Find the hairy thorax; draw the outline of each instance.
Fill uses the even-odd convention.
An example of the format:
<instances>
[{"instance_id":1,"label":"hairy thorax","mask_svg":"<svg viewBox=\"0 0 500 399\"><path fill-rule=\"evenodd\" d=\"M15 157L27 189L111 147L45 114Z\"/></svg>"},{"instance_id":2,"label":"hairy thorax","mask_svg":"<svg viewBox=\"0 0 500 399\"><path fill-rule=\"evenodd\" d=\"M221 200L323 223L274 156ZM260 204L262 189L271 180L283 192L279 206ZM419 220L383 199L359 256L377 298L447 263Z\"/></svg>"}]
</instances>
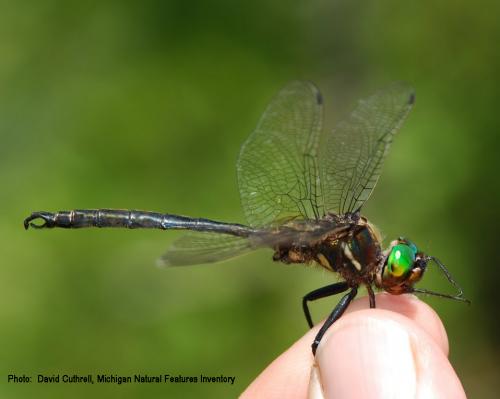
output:
<instances>
[{"instance_id":1,"label":"hairy thorax","mask_svg":"<svg viewBox=\"0 0 500 399\"><path fill-rule=\"evenodd\" d=\"M316 263L329 271L338 272L350 285L369 284L373 281L382 259L381 238L378 229L363 217L359 217L354 220L344 220L340 219L332 220L330 230L327 222L312 225L303 226L297 225L296 228L302 230L302 235L295 232L294 237L301 237L291 241L276 243L273 259L287 264L294 263Z\"/></svg>"}]
</instances>

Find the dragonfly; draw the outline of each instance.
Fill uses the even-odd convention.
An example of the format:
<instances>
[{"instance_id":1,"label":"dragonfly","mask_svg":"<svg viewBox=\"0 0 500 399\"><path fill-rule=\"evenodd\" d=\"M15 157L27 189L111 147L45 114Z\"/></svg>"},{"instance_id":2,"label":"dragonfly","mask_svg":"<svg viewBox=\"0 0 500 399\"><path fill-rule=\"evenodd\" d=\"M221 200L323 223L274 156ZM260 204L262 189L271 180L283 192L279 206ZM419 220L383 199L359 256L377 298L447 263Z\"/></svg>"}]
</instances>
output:
<instances>
[{"instance_id":1,"label":"dragonfly","mask_svg":"<svg viewBox=\"0 0 500 399\"><path fill-rule=\"evenodd\" d=\"M54 212L36 211L24 220L24 228L84 228L88 227L143 228L167 230L187 230L186 234L175 241L160 260L166 266L205 264L226 260L260 248L269 248L274 252L272 260L286 264L314 264L337 274L336 282L310 292L302 298L302 308L309 327L314 325L309 308L310 302L338 294L345 293L321 326L312 344L313 356L327 329L340 318L362 287L366 287L370 308L376 308L375 291L384 291L396 295L407 293L425 294L467 302L462 289L441 261L424 253L409 239L399 236L384 249L378 228L360 213L379 180L382 166L394 138L415 102L415 94L412 86L402 82L393 83L359 102L350 115L329 131L323 128L323 98L316 85L307 81L293 81L280 90L267 107L257 126L241 147L236 167L241 201L247 224L229 223L149 211L113 209L84 209ZM455 289L456 294L447 294L416 287L430 264L435 264Z\"/></svg>"}]
</instances>

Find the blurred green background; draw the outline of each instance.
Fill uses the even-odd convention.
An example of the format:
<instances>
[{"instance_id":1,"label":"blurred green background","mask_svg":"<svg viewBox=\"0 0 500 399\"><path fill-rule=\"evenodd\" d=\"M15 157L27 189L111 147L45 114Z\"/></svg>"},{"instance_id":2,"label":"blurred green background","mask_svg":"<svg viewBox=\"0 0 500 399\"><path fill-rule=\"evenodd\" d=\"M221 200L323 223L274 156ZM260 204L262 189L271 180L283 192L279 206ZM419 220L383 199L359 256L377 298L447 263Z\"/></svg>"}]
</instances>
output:
<instances>
[{"instance_id":1,"label":"blurred green background","mask_svg":"<svg viewBox=\"0 0 500 399\"><path fill-rule=\"evenodd\" d=\"M0 144L1 208L0 349L1 397L52 397L59 394L74 397L172 397L179 396L234 397L270 362L307 330L300 306L302 294L332 281L328 273L272 263L270 251L263 251L217 265L163 270L155 267L155 261L179 233L155 231L81 230L23 231L22 221L31 211L105 207L147 209L244 223L237 187L235 165L240 146L256 124L268 101L287 82L296 78L314 80L324 92L329 119L339 118L357 99L394 80L407 80L416 87L417 104L393 145L378 186L363 212L384 231L387 242L403 234L446 264L464 288L473 305L426 298L442 318L449 334L451 360L470 397L495 398L500 388L498 293L498 169L499 41L498 2L480 5L465 1L376 2L348 1L174 1L132 2L1 1L0 22ZM213 384L161 385L16 385L5 382L8 374L61 373L236 375L235 386ZM336 298L312 305L316 321L336 304ZM426 287L446 290L449 286L436 275L426 278Z\"/></svg>"}]
</instances>

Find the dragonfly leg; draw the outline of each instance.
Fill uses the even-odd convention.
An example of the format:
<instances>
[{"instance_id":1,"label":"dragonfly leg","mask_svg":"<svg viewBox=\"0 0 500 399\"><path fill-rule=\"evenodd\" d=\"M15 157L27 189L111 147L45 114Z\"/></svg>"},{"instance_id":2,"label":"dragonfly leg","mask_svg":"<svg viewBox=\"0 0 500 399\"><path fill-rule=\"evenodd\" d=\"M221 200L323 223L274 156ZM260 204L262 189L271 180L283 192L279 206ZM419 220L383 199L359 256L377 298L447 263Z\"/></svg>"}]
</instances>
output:
<instances>
[{"instance_id":1,"label":"dragonfly leg","mask_svg":"<svg viewBox=\"0 0 500 399\"><path fill-rule=\"evenodd\" d=\"M366 287L368 294L369 298L370 308L374 308L376 307L375 296L374 292L371 286L372 285L366 285Z\"/></svg>"},{"instance_id":2,"label":"dragonfly leg","mask_svg":"<svg viewBox=\"0 0 500 399\"><path fill-rule=\"evenodd\" d=\"M312 350L314 356L316 354L316 350L321 340L328 329L335 321L339 319L355 296L357 295L357 287L353 287L350 292L343 296L340 301L329 316L321 328L316 336L312 345Z\"/></svg>"},{"instance_id":3,"label":"dragonfly leg","mask_svg":"<svg viewBox=\"0 0 500 399\"><path fill-rule=\"evenodd\" d=\"M310 328L312 328L314 324L313 323L307 302L312 301L334 295L338 294L345 291L349 288L348 284L345 282L338 282L315 290L307 294L303 297L302 304L304 313L307 321Z\"/></svg>"}]
</instances>

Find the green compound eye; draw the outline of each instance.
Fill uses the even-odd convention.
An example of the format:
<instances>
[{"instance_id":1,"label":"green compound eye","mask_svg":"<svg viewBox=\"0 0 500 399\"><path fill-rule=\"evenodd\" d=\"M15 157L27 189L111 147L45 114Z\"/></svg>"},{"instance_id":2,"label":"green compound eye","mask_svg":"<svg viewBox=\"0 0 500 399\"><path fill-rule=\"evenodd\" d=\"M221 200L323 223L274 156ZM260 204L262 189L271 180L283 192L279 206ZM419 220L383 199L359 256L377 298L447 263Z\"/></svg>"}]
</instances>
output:
<instances>
[{"instance_id":1,"label":"green compound eye","mask_svg":"<svg viewBox=\"0 0 500 399\"><path fill-rule=\"evenodd\" d=\"M401 277L406 275L410 271L415 260L416 252L416 248L413 244L409 245L405 244L398 244L393 247L387 261L387 270L390 275L394 277Z\"/></svg>"}]
</instances>

